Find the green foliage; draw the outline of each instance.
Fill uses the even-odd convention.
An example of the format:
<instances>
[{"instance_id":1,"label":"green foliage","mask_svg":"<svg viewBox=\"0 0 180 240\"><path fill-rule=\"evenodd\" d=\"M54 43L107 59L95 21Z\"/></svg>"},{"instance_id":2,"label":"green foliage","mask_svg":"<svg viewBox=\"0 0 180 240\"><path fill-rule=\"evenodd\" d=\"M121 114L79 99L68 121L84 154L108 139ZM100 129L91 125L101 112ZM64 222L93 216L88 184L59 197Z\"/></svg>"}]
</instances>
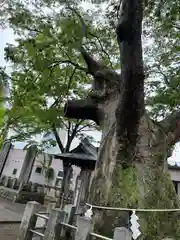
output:
<instances>
[{"instance_id":1,"label":"green foliage","mask_svg":"<svg viewBox=\"0 0 180 240\"><path fill-rule=\"evenodd\" d=\"M79 1L73 2L39 0L31 4L15 0L13 1L7 1L2 18L6 18L6 21L18 36L16 40L16 45L8 45L5 49L5 58L13 65L13 70L9 78L3 70L1 72L2 79L6 82L10 79L11 85L11 91L10 100L11 108L7 113L10 120L10 127L14 129L17 133L16 139L22 140L27 139L33 135L51 130L53 125L59 128L69 125L63 118L63 109L64 103L67 99L78 98L85 98L91 83L91 78L87 75L84 62L79 52L79 48L83 37L82 27L78 17L79 12L84 19L87 25L87 37L83 39L83 43L86 47L95 57L100 58L109 66L116 70L119 70L119 55L114 28L119 1L110 2L110 5L106 12L100 12L100 8L96 6L95 10L85 12L79 5ZM179 30L180 26L178 25L180 6L178 0L170 1L145 1L145 14L143 28L144 58L147 76L145 88L146 92L146 104L151 114L154 118L164 117L168 113L175 109L179 108L180 103L179 97L180 75L179 65L180 59L180 45ZM102 19L92 19L93 15L101 15ZM75 128L77 122L72 120ZM67 3L71 3L71 10L68 6ZM72 8L76 9L77 13L72 10Z\"/></svg>"},{"instance_id":2,"label":"green foliage","mask_svg":"<svg viewBox=\"0 0 180 240\"><path fill-rule=\"evenodd\" d=\"M5 103L6 98L5 97L5 88L3 87L6 87L5 81L3 84L2 77L2 73L3 71L0 67L0 150L1 150L3 143L7 135L7 131L9 122L8 122L6 114Z\"/></svg>"},{"instance_id":3,"label":"green foliage","mask_svg":"<svg viewBox=\"0 0 180 240\"><path fill-rule=\"evenodd\" d=\"M54 178L55 172L54 174L54 169L50 167L51 168L48 168L45 172L45 177L49 180L53 180Z\"/></svg>"},{"instance_id":4,"label":"green foliage","mask_svg":"<svg viewBox=\"0 0 180 240\"><path fill-rule=\"evenodd\" d=\"M5 50L5 58L13 65L13 70L9 78L3 70L1 74L4 84L8 79L11 84L10 99L11 109L7 112L10 123L10 127L17 131L17 139L26 139L39 133L51 131L53 127L57 128L66 127L69 133L68 141L71 142L73 134L81 136L82 130L91 127L90 123L76 121L68 122L63 119L63 106L67 98L86 98L91 80L86 74L85 65L79 51L83 35L82 28L77 14L66 6L67 1L38 0L31 8L26 2L22 4L17 0L13 0L7 3L8 7L5 10L5 18L8 18L8 22L18 36L15 45L8 45ZM143 27L143 43L145 70L147 76L145 86L146 106L154 119L165 117L168 113L180 107L179 93L180 89L180 28L179 23L180 1L176 0L147 0L145 4L145 9ZM97 58L102 58L105 63L116 70L119 70L119 56L115 33L119 1L110 2L110 6L104 14L97 8L93 13L105 18L100 20L87 20L90 14L78 6L79 1L71 1L71 7L75 7L77 11L87 22L87 35L82 44ZM143 204L139 202L139 189L137 188L138 174L134 168L122 169L117 166L112 177L113 186L109 200L111 206L136 207ZM147 190L144 208L177 208L171 181L167 180L161 169L157 168L159 175L155 174L158 178L145 183L142 187ZM169 213L152 213L145 217L151 226L147 226L146 239L151 239L159 234L162 238L169 228L173 229L174 235L179 235L179 224L169 223ZM106 197L102 188L108 185L102 183L100 188L95 189L97 202L99 197L105 201ZM50 165L44 165L45 172L51 171ZM148 168L149 176L153 175ZM139 181L143 183L144 178ZM161 225L164 220L164 226Z\"/></svg>"},{"instance_id":5,"label":"green foliage","mask_svg":"<svg viewBox=\"0 0 180 240\"><path fill-rule=\"evenodd\" d=\"M149 94L147 96L147 104L150 106L152 115L157 118L158 117L164 117L168 113L180 107L180 102L179 95L180 87L180 67L180 37L179 32L180 28L179 23L179 17L180 5L179 1L164 1L160 0L158 1L148 1L151 6L147 8L147 15L145 20L145 24L149 29L149 36L154 40L152 45L147 49L146 56L146 60L148 61L149 73L149 78L146 86Z\"/></svg>"},{"instance_id":6,"label":"green foliage","mask_svg":"<svg viewBox=\"0 0 180 240\"><path fill-rule=\"evenodd\" d=\"M179 22L180 2L177 0L170 1L166 0L148 0L144 1L145 7L143 26L143 35L142 37L143 43L145 71L147 76L145 84L146 104L148 110L153 118L157 119L165 117L170 112L180 107L180 100L179 95L180 87L180 47L180 27ZM119 1L110 1L108 9L107 7L106 16L110 27L115 29L119 5Z\"/></svg>"},{"instance_id":7,"label":"green foliage","mask_svg":"<svg viewBox=\"0 0 180 240\"><path fill-rule=\"evenodd\" d=\"M66 8L61 8L57 14L52 10L49 15L42 11L43 7L39 8L38 2L35 9L30 9L28 5L19 3L14 1L7 10L9 18L8 19L9 24L19 36L16 40L16 45L8 44L5 50L5 59L12 64L13 70L9 77L2 71L4 82L9 81L11 86L10 93L10 97L9 101L11 108L7 113L11 123L10 127L17 133L14 139L21 140L28 139L34 135L51 130L53 125L57 128L67 127L68 123L63 119L63 107L66 100L74 98L85 98L88 92L89 87L91 83L91 79L86 73L85 65L79 50L82 38L82 27L77 14ZM105 37L109 35L109 40L112 33L101 27L91 26L91 22L87 21L88 37L85 42L92 53L97 52L99 48L105 48L104 53L99 51L104 61L109 63L109 53L118 50L117 45L115 49L115 42L109 41ZM86 121L79 125L79 130L82 126L90 127L94 126ZM77 125L76 121L72 121L75 129ZM101 44L100 37L104 36Z\"/></svg>"},{"instance_id":8,"label":"green foliage","mask_svg":"<svg viewBox=\"0 0 180 240\"><path fill-rule=\"evenodd\" d=\"M43 169L43 174L45 178L49 181L53 180L55 176L54 170L51 166L52 162L52 157L49 156L49 154L47 159L46 156L47 158L46 154L41 151L37 153L39 154L39 156L40 154L43 159L44 160L38 162L41 164L41 165Z\"/></svg>"}]
</instances>

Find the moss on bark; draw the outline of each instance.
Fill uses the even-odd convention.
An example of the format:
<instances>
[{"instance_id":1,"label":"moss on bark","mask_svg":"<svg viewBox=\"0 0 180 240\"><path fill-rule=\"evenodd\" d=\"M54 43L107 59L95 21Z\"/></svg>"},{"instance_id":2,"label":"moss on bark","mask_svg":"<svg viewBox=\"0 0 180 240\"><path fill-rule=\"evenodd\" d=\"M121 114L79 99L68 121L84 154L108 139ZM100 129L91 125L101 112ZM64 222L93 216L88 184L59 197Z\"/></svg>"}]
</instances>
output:
<instances>
[{"instance_id":1,"label":"moss on bark","mask_svg":"<svg viewBox=\"0 0 180 240\"><path fill-rule=\"evenodd\" d=\"M179 203L171 180L168 174L161 169L157 167L154 171L152 180L151 178L146 184L146 192L144 200L144 207L154 209L175 209L179 208ZM147 240L153 239L158 240L162 239L166 237L172 237L175 239L180 239L180 222L176 220L180 217L179 212L145 212L142 218L141 225L144 235ZM145 219L145 221L142 220Z\"/></svg>"},{"instance_id":2,"label":"moss on bark","mask_svg":"<svg viewBox=\"0 0 180 240\"><path fill-rule=\"evenodd\" d=\"M117 161L115 152L117 152L118 145L114 144L115 135L108 136L108 137L100 151L99 158L90 190L89 202L95 205L125 208L168 209L179 208L179 202L176 193L169 175L166 169L166 154L168 150L165 143L165 135L160 134L161 141L153 138L153 140L157 145L147 147L145 143L152 143L152 136L147 129L147 124L141 130L139 145L137 149L137 156L141 156L141 158L137 157L135 158L133 163L130 167L123 169L120 163L122 161ZM137 213L140 218L141 230L142 234L141 238L144 240L159 240L168 237L173 237L173 239L180 239L180 224L178 220L179 216L179 212L141 212ZM124 226L129 227L129 215L132 213L120 211L100 210L94 209L95 214L94 223L95 231L108 237L112 237L114 227ZM158 132L160 130L156 130L154 125L154 132Z\"/></svg>"}]
</instances>

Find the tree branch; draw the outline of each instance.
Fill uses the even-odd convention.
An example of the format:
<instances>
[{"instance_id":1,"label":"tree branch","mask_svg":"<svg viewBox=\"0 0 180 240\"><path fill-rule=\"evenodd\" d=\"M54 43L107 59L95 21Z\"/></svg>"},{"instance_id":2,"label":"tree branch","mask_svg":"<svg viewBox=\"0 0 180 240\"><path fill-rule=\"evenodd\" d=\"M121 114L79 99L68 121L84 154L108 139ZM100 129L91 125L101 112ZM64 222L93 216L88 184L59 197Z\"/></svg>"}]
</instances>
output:
<instances>
[{"instance_id":1,"label":"tree branch","mask_svg":"<svg viewBox=\"0 0 180 240\"><path fill-rule=\"evenodd\" d=\"M87 128L92 128L90 127L94 128L93 127L95 128L96 126L93 122L91 126L91 124L87 124L78 129L76 133L78 133L82 131ZM89 130L90 129L86 130L89 131Z\"/></svg>"},{"instance_id":2,"label":"tree branch","mask_svg":"<svg viewBox=\"0 0 180 240\"><path fill-rule=\"evenodd\" d=\"M165 132L168 136L168 143L169 145L173 145L179 141L180 139L180 110L177 110L172 113L159 123L161 125Z\"/></svg>"},{"instance_id":3,"label":"tree branch","mask_svg":"<svg viewBox=\"0 0 180 240\"><path fill-rule=\"evenodd\" d=\"M85 62L86 62L88 69L89 73L93 76L95 76L96 72L101 69L102 69L103 65L102 65L93 59L88 53L82 45L81 48L81 53L83 57Z\"/></svg>"},{"instance_id":4,"label":"tree branch","mask_svg":"<svg viewBox=\"0 0 180 240\"><path fill-rule=\"evenodd\" d=\"M70 121L68 120L67 134L67 143L65 148L65 152L68 152L71 144L71 133L70 135L71 129L71 125L72 125Z\"/></svg>"},{"instance_id":5,"label":"tree branch","mask_svg":"<svg viewBox=\"0 0 180 240\"><path fill-rule=\"evenodd\" d=\"M60 64L70 64L75 67L79 70L83 71L87 73L88 73L88 70L85 68L76 63L75 63L70 60L59 60L55 62L49 66L47 67L50 68L54 67Z\"/></svg>"},{"instance_id":6,"label":"tree branch","mask_svg":"<svg viewBox=\"0 0 180 240\"><path fill-rule=\"evenodd\" d=\"M64 107L64 116L68 118L78 119L87 120L91 120L99 124L99 118L101 117L102 113L98 108L96 102L89 98L87 98L83 100L71 100L67 101Z\"/></svg>"},{"instance_id":7,"label":"tree branch","mask_svg":"<svg viewBox=\"0 0 180 240\"><path fill-rule=\"evenodd\" d=\"M168 87L170 83L169 82L168 78L164 72L162 70L160 66L161 65L155 65L155 66L157 69L157 71L155 70L150 71L149 73L153 73L160 74L163 76L164 82Z\"/></svg>"},{"instance_id":8,"label":"tree branch","mask_svg":"<svg viewBox=\"0 0 180 240\"><path fill-rule=\"evenodd\" d=\"M112 69L113 70L114 70L113 67L110 57L106 50L104 48L102 44L100 39L99 38L99 37L92 33L89 33L89 35L90 35L95 38L96 38L101 48L101 52L103 52L107 57L109 61L110 65Z\"/></svg>"},{"instance_id":9,"label":"tree branch","mask_svg":"<svg viewBox=\"0 0 180 240\"><path fill-rule=\"evenodd\" d=\"M84 20L80 14L68 4L68 8L79 18L82 28L82 39L80 43L80 51L86 63L90 74L94 76L97 70L98 70L103 67L89 55L83 46L83 41L84 37L87 37L87 27Z\"/></svg>"},{"instance_id":10,"label":"tree branch","mask_svg":"<svg viewBox=\"0 0 180 240\"><path fill-rule=\"evenodd\" d=\"M71 136L70 133L70 129L71 125L69 123L69 127L68 130L69 128L68 135L68 140L65 148L65 152L68 152L70 150L70 146L77 133L78 127L82 124L83 120L79 120L81 121L77 121L77 122L72 130Z\"/></svg>"},{"instance_id":11,"label":"tree branch","mask_svg":"<svg viewBox=\"0 0 180 240\"><path fill-rule=\"evenodd\" d=\"M76 71L76 67L75 67L70 77L69 78L68 85L67 86L67 90L65 96L68 96L69 91L73 77ZM51 108L55 107L58 103L60 103L61 100L62 102L62 95L61 97L57 97L54 102L50 107Z\"/></svg>"},{"instance_id":12,"label":"tree branch","mask_svg":"<svg viewBox=\"0 0 180 240\"><path fill-rule=\"evenodd\" d=\"M66 150L65 149L60 138L56 128L55 124L52 125L52 130L58 145L62 153Z\"/></svg>"},{"instance_id":13,"label":"tree branch","mask_svg":"<svg viewBox=\"0 0 180 240\"><path fill-rule=\"evenodd\" d=\"M65 152L67 151L67 146L68 148L69 150L70 146L70 145L72 141L73 140L69 139L70 131L70 124L71 124L68 120L68 128L67 126L68 132L68 139L67 143L69 143L68 147L67 144L65 148L64 147L60 138L57 131L56 127L54 123L52 125L52 129L57 142L59 147L61 151L61 152ZM69 90L71 83L71 82L76 70L76 67L75 67L69 79L69 81L67 87L66 95L68 95ZM51 108L56 106L62 99L61 97L58 97L50 107Z\"/></svg>"},{"instance_id":14,"label":"tree branch","mask_svg":"<svg viewBox=\"0 0 180 240\"><path fill-rule=\"evenodd\" d=\"M66 121L62 121L62 124L66 127L64 128L68 129L68 125L64 122Z\"/></svg>"}]
</instances>

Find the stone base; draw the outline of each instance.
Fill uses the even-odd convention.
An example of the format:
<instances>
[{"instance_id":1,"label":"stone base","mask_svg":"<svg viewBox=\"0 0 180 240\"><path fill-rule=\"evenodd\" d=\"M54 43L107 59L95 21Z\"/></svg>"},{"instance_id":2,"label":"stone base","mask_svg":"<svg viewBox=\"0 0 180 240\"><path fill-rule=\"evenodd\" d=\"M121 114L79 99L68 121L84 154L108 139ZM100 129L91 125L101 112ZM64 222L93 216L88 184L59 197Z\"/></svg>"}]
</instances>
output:
<instances>
[{"instance_id":1,"label":"stone base","mask_svg":"<svg viewBox=\"0 0 180 240\"><path fill-rule=\"evenodd\" d=\"M0 197L1 197L8 200L13 201L17 193L17 191L7 188L3 187L0 187Z\"/></svg>"},{"instance_id":2,"label":"stone base","mask_svg":"<svg viewBox=\"0 0 180 240\"><path fill-rule=\"evenodd\" d=\"M44 203L44 199L45 195L44 193L32 192L21 191L17 196L15 200L15 202L25 204L30 201L35 201L43 205Z\"/></svg>"}]
</instances>

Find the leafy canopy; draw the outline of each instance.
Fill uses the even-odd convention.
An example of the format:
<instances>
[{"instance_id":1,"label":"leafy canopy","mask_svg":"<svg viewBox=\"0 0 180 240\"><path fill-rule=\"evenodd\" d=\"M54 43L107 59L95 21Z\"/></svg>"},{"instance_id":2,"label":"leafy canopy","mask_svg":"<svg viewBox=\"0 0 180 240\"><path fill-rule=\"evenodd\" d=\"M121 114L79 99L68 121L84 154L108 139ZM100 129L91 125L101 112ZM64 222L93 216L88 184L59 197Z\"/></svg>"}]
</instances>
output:
<instances>
[{"instance_id":1,"label":"leafy canopy","mask_svg":"<svg viewBox=\"0 0 180 240\"><path fill-rule=\"evenodd\" d=\"M78 98L85 98L89 90L91 83L91 78L87 75L87 71L79 49L82 39L82 27L77 13L70 9L62 8L56 13L52 10L49 14L44 11L42 15L40 10L29 9L28 5L18 3L7 9L9 18L8 17L9 24L19 36L16 40L16 45L8 44L5 50L5 59L12 64L12 71L9 77L3 70L1 72L4 82L9 83L10 89L10 95L9 102L11 107L7 112L11 128L17 132L16 139L21 140L27 139L34 135L54 129L65 127L73 135L82 136L82 131L94 127L94 124L84 121L79 122L71 120L74 124L74 128L66 121L63 117L63 110L64 104L67 99ZM88 32L88 37L86 40L86 48L93 53L99 51L102 59L108 64L112 64L109 56L111 52L119 51L114 41L110 41L112 33L103 28L92 25L90 21L86 19ZM103 42L101 42L100 38L103 38ZM76 132L74 135L75 128Z\"/></svg>"},{"instance_id":2,"label":"leafy canopy","mask_svg":"<svg viewBox=\"0 0 180 240\"><path fill-rule=\"evenodd\" d=\"M57 129L67 124L63 118L63 107L65 100L72 98L85 98L89 89L91 79L86 73L86 67L82 58L79 52L79 48L83 37L82 27L77 14L66 6L65 1L46 1L40 0L30 4L15 0L6 3L4 18L8 18L9 25L15 32L18 36L16 42L16 46L12 45L8 45L5 50L5 56L6 60L12 63L13 70L10 76L5 75L2 70L2 74L4 81L9 81L10 85L10 100L11 108L8 112L8 116L11 121L11 127L17 131L20 138L27 138L35 134L52 129L53 124ZM180 4L178 0L170 1L157 0L159 1L146 1L145 15L143 27L144 55L147 76L146 83L146 104L151 115L155 118L163 117L169 112L179 108L180 65L180 51L179 20ZM88 51L96 57L101 59L109 66L116 70L119 68L119 55L114 28L117 17L118 7L118 1L110 2L109 8L103 12L97 7L90 11L85 11L78 2L71 5L85 20L87 25L87 35L83 42ZM92 18L93 13L97 18Z\"/></svg>"}]
</instances>

